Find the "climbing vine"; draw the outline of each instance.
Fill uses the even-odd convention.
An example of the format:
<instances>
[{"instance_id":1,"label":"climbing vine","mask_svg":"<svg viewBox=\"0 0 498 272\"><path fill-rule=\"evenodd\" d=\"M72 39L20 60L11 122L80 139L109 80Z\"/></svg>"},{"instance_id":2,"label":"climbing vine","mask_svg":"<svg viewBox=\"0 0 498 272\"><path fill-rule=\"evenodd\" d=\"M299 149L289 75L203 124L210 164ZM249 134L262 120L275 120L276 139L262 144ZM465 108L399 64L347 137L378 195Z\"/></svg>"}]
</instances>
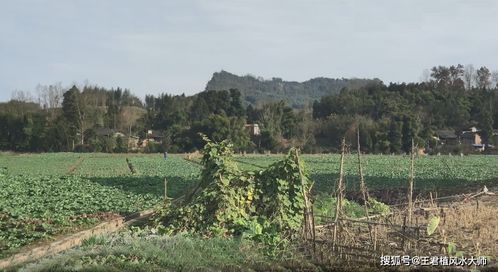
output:
<instances>
[{"instance_id":1,"label":"climbing vine","mask_svg":"<svg viewBox=\"0 0 498 272\"><path fill-rule=\"evenodd\" d=\"M303 220L305 204L304 195L309 190L309 183L304 170L304 164L299 155L298 150L293 148L289 152L287 156L284 160L274 163L268 168L256 174L256 198L254 203L259 216L269 221L280 231L294 231L300 228Z\"/></svg>"},{"instance_id":2,"label":"climbing vine","mask_svg":"<svg viewBox=\"0 0 498 272\"><path fill-rule=\"evenodd\" d=\"M274 163L266 169L256 173L240 170L233 158L233 145L227 141L216 143L204 137L206 144L204 148L202 161L203 167L201 178L197 187L184 197L181 203L170 206L161 217L162 228L166 233L191 232L200 233L207 236L230 235L240 235L253 238L260 238L269 232L281 234L295 234L301 228L304 216L304 195L309 191L309 183L304 170L304 166L297 149L291 149L284 160Z\"/></svg>"}]
</instances>

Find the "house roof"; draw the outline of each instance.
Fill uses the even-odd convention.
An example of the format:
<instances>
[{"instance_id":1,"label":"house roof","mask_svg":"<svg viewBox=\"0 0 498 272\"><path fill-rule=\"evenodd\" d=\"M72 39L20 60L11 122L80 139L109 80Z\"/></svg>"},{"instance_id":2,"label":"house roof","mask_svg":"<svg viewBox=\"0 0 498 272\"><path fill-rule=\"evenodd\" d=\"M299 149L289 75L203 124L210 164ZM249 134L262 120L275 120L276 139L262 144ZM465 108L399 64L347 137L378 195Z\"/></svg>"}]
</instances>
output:
<instances>
[{"instance_id":1,"label":"house roof","mask_svg":"<svg viewBox=\"0 0 498 272\"><path fill-rule=\"evenodd\" d=\"M99 128L95 129L96 136L109 136L122 135L120 136L126 135L126 134L116 130L108 128Z\"/></svg>"},{"instance_id":2,"label":"house roof","mask_svg":"<svg viewBox=\"0 0 498 272\"><path fill-rule=\"evenodd\" d=\"M479 133L476 132L468 131L464 131L463 133L462 131L461 138L466 139L474 139L475 135Z\"/></svg>"},{"instance_id":3,"label":"house roof","mask_svg":"<svg viewBox=\"0 0 498 272\"><path fill-rule=\"evenodd\" d=\"M115 131L113 129L107 128L97 128L95 131L96 135L99 136L110 136L114 135Z\"/></svg>"},{"instance_id":4,"label":"house roof","mask_svg":"<svg viewBox=\"0 0 498 272\"><path fill-rule=\"evenodd\" d=\"M150 130L151 133L149 133L146 135L150 138L163 138L165 134L160 131L154 130Z\"/></svg>"},{"instance_id":5,"label":"house roof","mask_svg":"<svg viewBox=\"0 0 498 272\"><path fill-rule=\"evenodd\" d=\"M436 130L436 135L441 139L456 139L457 137L457 136L453 130L438 130L437 132Z\"/></svg>"}]
</instances>

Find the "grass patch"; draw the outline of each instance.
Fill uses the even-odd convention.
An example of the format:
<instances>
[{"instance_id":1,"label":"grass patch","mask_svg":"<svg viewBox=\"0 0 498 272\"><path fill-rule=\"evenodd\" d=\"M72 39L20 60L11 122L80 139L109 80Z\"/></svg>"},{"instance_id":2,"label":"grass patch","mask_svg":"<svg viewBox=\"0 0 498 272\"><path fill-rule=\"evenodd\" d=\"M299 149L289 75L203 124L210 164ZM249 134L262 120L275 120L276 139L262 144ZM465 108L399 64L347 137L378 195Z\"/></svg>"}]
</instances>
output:
<instances>
[{"instance_id":1,"label":"grass patch","mask_svg":"<svg viewBox=\"0 0 498 272\"><path fill-rule=\"evenodd\" d=\"M204 239L197 236L185 235L167 236L157 235L150 231L138 231L128 231L106 236L93 237L84 241L81 247L66 252L22 267L17 271L287 271L291 270L310 271L320 271L302 257L290 252L284 252L277 258L270 258L261 253L265 250L260 245L246 240L231 238L218 238Z\"/></svg>"},{"instance_id":2,"label":"grass patch","mask_svg":"<svg viewBox=\"0 0 498 272\"><path fill-rule=\"evenodd\" d=\"M321 224L331 220L331 219L335 217L336 202L336 198L323 194L321 194L317 196L316 195L313 205L314 212L316 224ZM345 199L343 201L343 210L345 215L350 218L360 218L366 216L365 211L365 207L361 205L356 202ZM389 206L370 197L369 204L369 215L378 214L384 214L389 212Z\"/></svg>"}]
</instances>

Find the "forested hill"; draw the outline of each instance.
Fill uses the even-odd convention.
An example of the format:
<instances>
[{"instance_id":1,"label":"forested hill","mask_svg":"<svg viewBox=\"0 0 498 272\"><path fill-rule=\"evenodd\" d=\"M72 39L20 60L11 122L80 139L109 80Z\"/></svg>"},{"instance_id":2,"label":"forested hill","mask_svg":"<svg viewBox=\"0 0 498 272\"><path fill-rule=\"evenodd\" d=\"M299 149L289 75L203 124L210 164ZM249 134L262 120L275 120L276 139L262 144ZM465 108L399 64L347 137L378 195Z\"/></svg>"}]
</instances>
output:
<instances>
[{"instance_id":1,"label":"forested hill","mask_svg":"<svg viewBox=\"0 0 498 272\"><path fill-rule=\"evenodd\" d=\"M206 86L206 90L222 90L237 89L241 92L243 104L257 106L261 104L283 100L287 102L292 108L300 108L317 100L325 96L339 93L342 88L355 89L363 87L369 83L381 80L376 79L335 79L319 77L320 78L314 78L304 82L284 81L279 78L274 78L270 80L266 80L249 75L243 76L238 76L225 71L214 73L211 79Z\"/></svg>"}]
</instances>

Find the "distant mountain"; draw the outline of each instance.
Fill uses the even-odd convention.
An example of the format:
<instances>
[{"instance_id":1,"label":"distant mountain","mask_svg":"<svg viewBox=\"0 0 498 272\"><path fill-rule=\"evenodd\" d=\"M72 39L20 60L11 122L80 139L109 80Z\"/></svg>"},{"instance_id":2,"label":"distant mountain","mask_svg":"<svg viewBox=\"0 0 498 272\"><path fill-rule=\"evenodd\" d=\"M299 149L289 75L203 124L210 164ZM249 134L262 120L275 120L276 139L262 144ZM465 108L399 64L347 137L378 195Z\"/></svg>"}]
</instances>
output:
<instances>
[{"instance_id":1,"label":"distant mountain","mask_svg":"<svg viewBox=\"0 0 498 272\"><path fill-rule=\"evenodd\" d=\"M238 76L225 71L214 73L211 79L207 84L205 90L221 90L238 89L242 95L242 99L246 105L250 104L254 106L271 101L278 101L283 100L289 103L293 108L301 108L324 96L339 93L341 89L345 88L352 89L363 87L369 83L379 82L379 79L335 79L319 77L320 78L314 78L304 82L284 81L279 78L274 78L267 80L250 75L242 76Z\"/></svg>"}]
</instances>

